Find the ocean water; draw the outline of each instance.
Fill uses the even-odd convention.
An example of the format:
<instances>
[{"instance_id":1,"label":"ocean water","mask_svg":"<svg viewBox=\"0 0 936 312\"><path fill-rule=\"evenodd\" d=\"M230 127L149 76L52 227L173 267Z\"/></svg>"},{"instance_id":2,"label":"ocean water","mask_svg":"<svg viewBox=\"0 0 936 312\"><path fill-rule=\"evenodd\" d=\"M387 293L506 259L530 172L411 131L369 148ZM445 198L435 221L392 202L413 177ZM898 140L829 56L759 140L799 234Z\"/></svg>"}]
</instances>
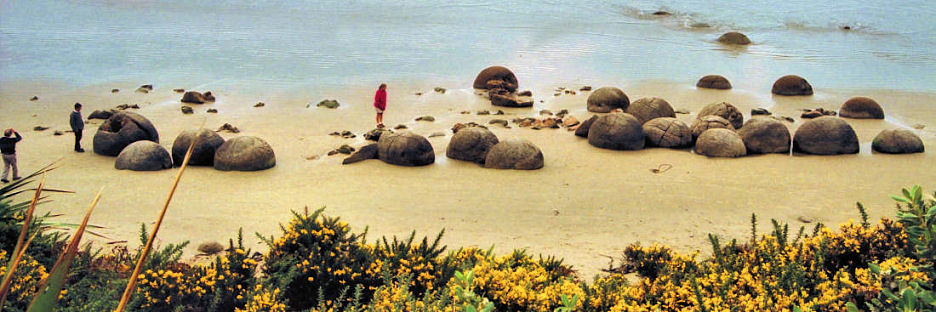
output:
<instances>
[{"instance_id":1,"label":"ocean water","mask_svg":"<svg viewBox=\"0 0 936 312\"><path fill-rule=\"evenodd\" d=\"M79 86L124 81L176 86L211 86L284 91L332 87L340 84L369 85L381 82L462 82L468 88L475 74L486 66L498 64L512 68L526 86L570 82L596 83L665 80L690 84L705 74L724 74L736 87L768 91L774 79L786 74L804 75L816 88L855 89L868 88L936 92L936 2L929 0L751 0L526 1L232 0L28 0L0 0L0 83L21 80L55 80ZM714 40L724 31L744 31L755 43L739 49L722 46ZM657 9L673 13L668 16L652 15Z\"/></svg>"}]
</instances>

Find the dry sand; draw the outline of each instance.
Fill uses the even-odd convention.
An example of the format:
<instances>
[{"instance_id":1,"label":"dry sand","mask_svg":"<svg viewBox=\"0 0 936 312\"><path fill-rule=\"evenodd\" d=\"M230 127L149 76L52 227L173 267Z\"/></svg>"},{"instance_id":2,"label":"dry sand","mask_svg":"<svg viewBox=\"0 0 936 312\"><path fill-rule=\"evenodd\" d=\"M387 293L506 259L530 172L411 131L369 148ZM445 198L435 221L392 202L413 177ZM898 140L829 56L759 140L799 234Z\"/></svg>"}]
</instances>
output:
<instances>
[{"instance_id":1,"label":"dry sand","mask_svg":"<svg viewBox=\"0 0 936 312\"><path fill-rule=\"evenodd\" d=\"M195 115L180 114L180 95L171 89L188 86L159 85L149 94L132 92L139 84L123 83L76 88L50 83L22 82L0 86L0 126L17 128L25 139L17 146L20 171L26 173L62 157L61 167L48 175L49 186L77 191L76 195L53 195L54 201L40 208L64 214L62 221L76 221L101 186L106 191L90 222L107 227L103 232L113 240L127 240L134 246L140 223L153 224L177 170L137 172L114 170L114 159L89 152L99 120L87 123L83 143L89 153L72 153L73 135L53 136L53 130L68 130L68 115L74 102L84 103L84 114L126 103L142 105L137 112L149 118L160 132L160 143L168 149L179 132L202 125L213 130L228 121L242 130L240 134L221 133L226 138L241 135L259 136L269 142L277 154L277 167L259 172L223 172L195 166L186 171L159 235L160 242L193 241L186 253L193 256L199 242L227 240L243 227L247 244L257 250L265 249L253 234L278 235L278 223L289 221L290 211L327 206L326 213L342 217L359 231L369 225L370 240L386 235L434 235L445 228L444 243L453 249L462 246L494 247L499 254L526 247L529 252L560 256L587 277L608 266L608 256L618 257L622 249L631 243L663 243L682 251L708 252L707 232L739 239L748 237L750 214L756 212L763 232L772 218L799 227L803 218L834 226L859 216L854 202L864 202L872 218L893 215L893 203L887 196L916 183L931 191L936 187L935 129L916 130L930 151L922 154L894 155L871 153L870 141L880 130L922 124L936 129L936 94L889 91L823 91L811 97L772 97L767 90L697 90L692 84L653 81L634 83L610 82L593 84L594 88L612 84L622 88L632 100L648 96L664 97L676 108L697 112L704 104L728 100L749 117L750 108L764 107L779 115L797 117L790 131L800 124L799 109L820 107L836 110L849 96L872 96L886 108L887 120L847 120L857 131L862 151L856 155L828 156L763 155L731 159L706 158L684 150L653 148L637 151L615 151L596 148L564 129L489 128L501 138L522 137L542 148L546 167L532 171L494 170L444 157L453 123L471 121L483 124L494 118L537 117L540 109L568 109L581 121L590 115L585 109L587 94L553 96L556 86L579 89L581 82L533 87L536 103L533 108L513 109L493 107L466 85L451 85L445 94L433 92L430 84L390 85L386 125L406 124L412 132L424 135L443 130L447 136L430 138L436 153L436 163L422 168L397 167L375 160L341 166L341 156L326 156L327 152L345 143L358 147L365 143L362 134L374 127L372 103L374 86L346 86L327 94L284 93L268 94L199 87L198 91L212 90L219 100L212 104L194 105ZM324 98L337 98L342 106L336 110L317 108L313 104ZM474 111L504 109L506 116L477 116ZM348 129L359 137L346 140L327 134ZM655 175L650 169L669 163L673 169ZM436 122L415 122L422 114L435 116ZM52 128L41 132L31 130L36 124ZM696 115L677 115L688 124ZM258 100L267 103L263 108L252 107ZM209 108L217 108L218 114L204 113ZM27 100L37 94L39 101Z\"/></svg>"}]
</instances>

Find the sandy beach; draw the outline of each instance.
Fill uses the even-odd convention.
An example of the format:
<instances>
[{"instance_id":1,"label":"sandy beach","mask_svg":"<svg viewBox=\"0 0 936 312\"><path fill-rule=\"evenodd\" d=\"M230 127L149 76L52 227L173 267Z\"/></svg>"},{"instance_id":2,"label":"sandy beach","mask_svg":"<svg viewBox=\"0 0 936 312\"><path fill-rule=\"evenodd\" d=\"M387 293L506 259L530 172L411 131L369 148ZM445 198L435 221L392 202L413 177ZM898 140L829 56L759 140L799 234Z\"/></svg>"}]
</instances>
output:
<instances>
[{"instance_id":1,"label":"sandy beach","mask_svg":"<svg viewBox=\"0 0 936 312\"><path fill-rule=\"evenodd\" d=\"M493 118L539 117L539 111L568 109L580 121L590 116L585 107L588 91L554 96L557 86L578 90L580 82L525 86L520 72L521 90L532 90L536 101L533 108L496 108L470 88L471 76L449 84L389 82L389 107L384 122L391 127L401 123L421 136L442 131L446 136L429 138L436 155L436 163L423 167L400 167L373 160L341 166L343 155L327 156L328 152L345 143L358 148L366 143L362 135L374 127L372 101L375 85L347 85L326 93L298 92L265 94L233 89L211 89L210 83L192 90L213 92L219 98L215 103L191 105L196 113L183 116L176 88L192 88L184 85L158 85L148 94L133 92L141 82L120 82L76 88L51 82L18 82L0 87L4 127L15 127L24 137L17 147L20 173L26 173L61 158L60 167L47 177L49 186L76 191L75 195L54 195L40 210L64 214L59 221L76 221L101 186L105 193L90 222L106 227L97 242L125 240L135 247L140 223L153 223L177 171L136 172L114 169L114 158L91 153L92 139L101 119L87 122L83 144L89 153L72 153L72 135L53 136L53 130L68 130L67 116L74 102L84 104L83 116L121 104L139 104L138 112L151 120L160 132L160 144L169 149L178 133L201 125L212 130L227 122L241 129L241 134L219 133L226 138L243 135L262 137L273 147L278 162L274 168L258 172L224 172L205 167L191 167L185 172L158 237L161 243L192 241L186 254L194 257L197 244L234 238L239 227L244 229L246 243L257 251L265 249L252 233L277 234L278 224L289 220L290 210L325 207L328 214L340 216L358 230L368 227L370 239L411 233L432 236L445 228L444 243L454 250L461 246L491 247L501 254L516 248L563 258L587 278L600 271L630 243L662 243L683 251L709 252L707 232L730 238L747 238L751 213L757 214L761 231L769 228L769 219L810 228L817 222L833 226L859 217L855 202L862 201L872 218L894 215L891 194L916 183L931 191L936 177L934 153L891 155L871 152L870 141L882 129L907 128L918 134L930 150L936 142L936 111L936 94L881 90L825 90L817 86L814 97L771 97L768 87L722 91L697 89L691 81L605 81L590 83L593 87L618 86L633 100L650 96L664 97L675 108L692 112L676 116L690 125L700 107L719 100L734 104L748 119L752 108L763 107L780 116L792 116L791 133L802 123L801 108L836 109L851 96L870 96L883 105L886 120L846 120L855 128L861 145L860 154L839 156L763 155L730 159L701 157L686 149L650 148L638 151L615 151L596 148L567 130L489 127L500 139L516 137L532 140L545 154L545 168L529 171L485 169L474 164L444 157L453 123L473 121L483 125ZM317 108L314 104L329 97L342 103L338 109ZM477 116L477 110L504 110L506 116ZM358 136L347 140L328 133L350 130ZM424 114L436 117L434 122L413 121ZM653 173L661 164L673 165L669 171ZM449 89L443 94L432 91L435 85ZM210 107L218 110L217 114L205 113ZM33 131L40 124L51 129ZM265 107L252 107L261 100Z\"/></svg>"}]
</instances>

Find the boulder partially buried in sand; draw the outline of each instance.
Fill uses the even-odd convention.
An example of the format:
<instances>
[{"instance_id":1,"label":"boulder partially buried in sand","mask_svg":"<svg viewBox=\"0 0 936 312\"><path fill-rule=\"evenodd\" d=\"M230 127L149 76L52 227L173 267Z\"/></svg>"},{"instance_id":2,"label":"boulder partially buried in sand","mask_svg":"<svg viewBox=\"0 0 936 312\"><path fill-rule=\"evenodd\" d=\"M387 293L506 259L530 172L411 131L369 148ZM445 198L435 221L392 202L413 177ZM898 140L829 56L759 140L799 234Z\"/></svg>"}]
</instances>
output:
<instances>
[{"instance_id":1,"label":"boulder partially buried in sand","mask_svg":"<svg viewBox=\"0 0 936 312\"><path fill-rule=\"evenodd\" d=\"M476 77L472 86L477 89L485 89L485 90L498 87L502 88L510 92L516 91L518 84L517 78L512 71L505 67L501 66L491 66L481 71Z\"/></svg>"},{"instance_id":2,"label":"boulder partially buried in sand","mask_svg":"<svg viewBox=\"0 0 936 312\"><path fill-rule=\"evenodd\" d=\"M648 122L650 120L661 117L675 117L675 113L672 107L668 102L661 98L655 97L650 97L648 98L642 98L635 101L628 106L625 112L632 115L639 120L641 124Z\"/></svg>"},{"instance_id":3,"label":"boulder partially buried in sand","mask_svg":"<svg viewBox=\"0 0 936 312\"><path fill-rule=\"evenodd\" d=\"M718 75L708 75L699 79L696 85L698 88L719 89L723 90L732 88L731 84L725 77Z\"/></svg>"},{"instance_id":4,"label":"boulder partially buried in sand","mask_svg":"<svg viewBox=\"0 0 936 312\"><path fill-rule=\"evenodd\" d=\"M233 138L228 140L218 147L214 156L214 168L218 170L227 171L256 171L268 169L274 167L276 163L274 151L268 143L258 137L248 136L242 136Z\"/></svg>"},{"instance_id":5,"label":"boulder partially buried in sand","mask_svg":"<svg viewBox=\"0 0 936 312\"><path fill-rule=\"evenodd\" d=\"M794 75L787 75L781 77L774 82L772 89L772 93L778 95L790 96L805 95L812 95L813 91L811 85L802 77Z\"/></svg>"},{"instance_id":6,"label":"boulder partially buried in sand","mask_svg":"<svg viewBox=\"0 0 936 312\"><path fill-rule=\"evenodd\" d=\"M750 39L745 35L739 32L728 32L718 37L717 41L724 44L741 45L747 45L751 43Z\"/></svg>"},{"instance_id":7,"label":"boulder partially buried in sand","mask_svg":"<svg viewBox=\"0 0 936 312\"><path fill-rule=\"evenodd\" d=\"M434 163L434 150L432 146L426 138L408 131L404 131L399 133L385 133L381 135L378 141L378 158L386 163L405 166L419 166L428 165Z\"/></svg>"},{"instance_id":8,"label":"boulder partially buried in sand","mask_svg":"<svg viewBox=\"0 0 936 312\"><path fill-rule=\"evenodd\" d=\"M116 156L127 146L134 142L142 140L147 140L159 143L159 138L158 133L152 123L144 117L138 114L130 112L117 112L101 124L93 139L93 149L96 154L111 156Z\"/></svg>"},{"instance_id":9,"label":"boulder partially buried in sand","mask_svg":"<svg viewBox=\"0 0 936 312\"><path fill-rule=\"evenodd\" d=\"M184 131L177 136L172 145L172 156L174 165L181 166L188 148L193 140L196 140L191 157L188 164L195 166L213 166L215 153L218 148L223 144L225 140L215 132L207 129L191 129Z\"/></svg>"},{"instance_id":10,"label":"boulder partially buried in sand","mask_svg":"<svg viewBox=\"0 0 936 312\"><path fill-rule=\"evenodd\" d=\"M120 152L115 163L115 168L121 170L125 169L135 171L154 171L172 168L172 161L168 151L163 147L157 143L150 141L142 140L144 141L137 141L129 145Z\"/></svg>"},{"instance_id":11,"label":"boulder partially buried in sand","mask_svg":"<svg viewBox=\"0 0 936 312\"><path fill-rule=\"evenodd\" d=\"M587 110L590 112L603 113L607 113L617 108L621 108L622 110L626 110L630 103L628 98L624 92L620 89L615 87L602 87L592 92L587 99Z\"/></svg>"},{"instance_id":12,"label":"boulder partially buried in sand","mask_svg":"<svg viewBox=\"0 0 936 312\"><path fill-rule=\"evenodd\" d=\"M699 118L694 121L690 128L690 130L693 140L695 140L705 131L709 129L722 128L728 129L733 131L735 129L730 122L726 119L716 115L707 115Z\"/></svg>"},{"instance_id":13,"label":"boulder partially buried in sand","mask_svg":"<svg viewBox=\"0 0 936 312\"><path fill-rule=\"evenodd\" d=\"M692 136L689 128L684 122L672 117L662 117L653 119L643 124L642 129L645 133L648 145L652 146L674 148L686 147L692 143Z\"/></svg>"},{"instance_id":14,"label":"boulder partially buried in sand","mask_svg":"<svg viewBox=\"0 0 936 312\"><path fill-rule=\"evenodd\" d=\"M695 153L711 157L737 157L746 155L746 149L744 143L739 135L735 132L731 130L722 128L708 129L700 135L695 145Z\"/></svg>"},{"instance_id":15,"label":"boulder partially buried in sand","mask_svg":"<svg viewBox=\"0 0 936 312\"><path fill-rule=\"evenodd\" d=\"M210 91L203 94L199 92L195 91L186 91L183 95L181 102L188 103L201 104L207 102L212 102L216 99L213 96Z\"/></svg>"},{"instance_id":16,"label":"boulder partially buried in sand","mask_svg":"<svg viewBox=\"0 0 936 312\"><path fill-rule=\"evenodd\" d=\"M474 162L480 164L484 164L487 154L491 147L499 142L498 138L488 129L477 127L470 127L457 132L453 135L447 147L446 154L448 158Z\"/></svg>"},{"instance_id":17,"label":"boulder partially buried in sand","mask_svg":"<svg viewBox=\"0 0 936 312\"><path fill-rule=\"evenodd\" d=\"M894 130L883 130L872 140L872 149L877 152L895 154L918 153L924 152L924 146L922 140L915 134L909 130L899 129Z\"/></svg>"},{"instance_id":18,"label":"boulder partially buried in sand","mask_svg":"<svg viewBox=\"0 0 936 312\"><path fill-rule=\"evenodd\" d=\"M706 105L700 110L696 118L700 118L709 115L714 115L719 116L729 121L735 129L742 127L743 123L743 115L736 107L729 103L725 102L719 102Z\"/></svg>"},{"instance_id":19,"label":"boulder partially buried in sand","mask_svg":"<svg viewBox=\"0 0 936 312\"><path fill-rule=\"evenodd\" d=\"M857 136L853 128L844 120L837 117L825 116L806 121L795 132L793 140L793 145L794 151L803 153L821 155L854 154L859 152L859 144Z\"/></svg>"},{"instance_id":20,"label":"boulder partially buried in sand","mask_svg":"<svg viewBox=\"0 0 936 312\"><path fill-rule=\"evenodd\" d=\"M487 154L484 164L486 168L505 169L513 169L528 170L539 169L544 166L544 158L540 149L528 140L522 139L509 139L500 142L494 145Z\"/></svg>"},{"instance_id":21,"label":"boulder partially buried in sand","mask_svg":"<svg viewBox=\"0 0 936 312\"><path fill-rule=\"evenodd\" d=\"M581 123L576 129L574 133L577 136L587 138L588 136L588 132L591 126L596 119L597 121L598 115L594 115L589 118Z\"/></svg>"},{"instance_id":22,"label":"boulder partially buried in sand","mask_svg":"<svg viewBox=\"0 0 936 312\"><path fill-rule=\"evenodd\" d=\"M882 107L874 100L867 97L853 97L845 102L839 110L839 115L846 118L865 119L884 119L884 112Z\"/></svg>"},{"instance_id":23,"label":"boulder partially buried in sand","mask_svg":"<svg viewBox=\"0 0 936 312\"><path fill-rule=\"evenodd\" d=\"M638 150L644 148L645 144L645 136L640 123L634 116L624 113L615 113L599 117L590 127L588 131L588 143L597 147L618 150Z\"/></svg>"},{"instance_id":24,"label":"boulder partially buried in sand","mask_svg":"<svg viewBox=\"0 0 936 312\"><path fill-rule=\"evenodd\" d=\"M781 122L772 118L753 118L747 122L737 131L744 143L748 154L784 153L788 153L790 148L791 140L789 129Z\"/></svg>"}]
</instances>

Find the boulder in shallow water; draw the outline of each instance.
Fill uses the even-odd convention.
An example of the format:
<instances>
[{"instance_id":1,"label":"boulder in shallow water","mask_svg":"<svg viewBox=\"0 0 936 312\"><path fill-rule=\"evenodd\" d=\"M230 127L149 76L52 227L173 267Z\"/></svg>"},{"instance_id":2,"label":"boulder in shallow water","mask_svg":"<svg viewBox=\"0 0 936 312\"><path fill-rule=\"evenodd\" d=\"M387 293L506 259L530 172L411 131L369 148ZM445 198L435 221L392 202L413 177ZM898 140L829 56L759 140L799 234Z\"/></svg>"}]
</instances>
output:
<instances>
[{"instance_id":1,"label":"boulder in shallow water","mask_svg":"<svg viewBox=\"0 0 936 312\"><path fill-rule=\"evenodd\" d=\"M193 152L189 161L189 165L196 166L212 166L214 161L214 156L216 151L225 141L222 137L215 132L207 129L192 129L184 131L177 136L172 145L172 156L174 165L181 166L188 148L194 139L196 142L193 148Z\"/></svg>"},{"instance_id":2,"label":"boulder in shallow water","mask_svg":"<svg viewBox=\"0 0 936 312\"><path fill-rule=\"evenodd\" d=\"M152 123L144 117L138 114L130 112L117 112L101 124L93 139L93 149L96 154L111 156L116 156L127 146L134 142L142 140L147 140L159 143L159 138L158 133Z\"/></svg>"},{"instance_id":3,"label":"boulder in shallow water","mask_svg":"<svg viewBox=\"0 0 936 312\"><path fill-rule=\"evenodd\" d=\"M378 157L383 161L390 164L405 166L422 166L434 163L434 150L432 146L426 138L408 131L403 131L399 133L383 133L378 141Z\"/></svg>"},{"instance_id":4,"label":"boulder in shallow water","mask_svg":"<svg viewBox=\"0 0 936 312\"><path fill-rule=\"evenodd\" d=\"M696 153L711 157L737 157L746 155L746 149L744 143L739 135L735 132L729 129L721 128L714 128L705 131L699 136L694 148Z\"/></svg>"},{"instance_id":5,"label":"boulder in shallow water","mask_svg":"<svg viewBox=\"0 0 936 312\"><path fill-rule=\"evenodd\" d=\"M747 45L751 43L750 39L742 33L738 32L728 32L718 37L717 41L724 44L739 45Z\"/></svg>"},{"instance_id":6,"label":"boulder in shallow water","mask_svg":"<svg viewBox=\"0 0 936 312\"><path fill-rule=\"evenodd\" d=\"M884 119L884 112L882 107L874 100L867 97L853 97L845 102L839 110L839 115L846 118L865 119Z\"/></svg>"},{"instance_id":7,"label":"boulder in shallow water","mask_svg":"<svg viewBox=\"0 0 936 312\"><path fill-rule=\"evenodd\" d=\"M911 131L902 129L895 130L883 130L872 140L872 149L877 152L895 154L918 153L924 152L924 145L921 139Z\"/></svg>"},{"instance_id":8,"label":"boulder in shallow water","mask_svg":"<svg viewBox=\"0 0 936 312\"><path fill-rule=\"evenodd\" d=\"M587 99L586 103L588 112L607 113L617 108L624 110L629 106L630 102L626 94L621 89L614 87L602 87L592 92Z\"/></svg>"},{"instance_id":9,"label":"boulder in shallow water","mask_svg":"<svg viewBox=\"0 0 936 312\"><path fill-rule=\"evenodd\" d=\"M720 75L708 75L699 79L696 85L698 88L717 89L725 90L726 89L731 89L732 87L729 81L724 77Z\"/></svg>"},{"instance_id":10,"label":"boulder in shallow water","mask_svg":"<svg viewBox=\"0 0 936 312\"><path fill-rule=\"evenodd\" d=\"M642 129L642 125L636 118L629 114L623 113L616 113L598 117L590 126L588 132L588 143L596 147L618 150L638 150L644 148L645 144L645 135Z\"/></svg>"},{"instance_id":11,"label":"boulder in shallow water","mask_svg":"<svg viewBox=\"0 0 936 312\"><path fill-rule=\"evenodd\" d=\"M268 169L274 167L276 163L274 151L268 143L258 137L248 136L240 136L228 140L218 147L214 157L214 168L218 170L227 171L256 171Z\"/></svg>"},{"instance_id":12,"label":"boulder in shallow water","mask_svg":"<svg viewBox=\"0 0 936 312\"><path fill-rule=\"evenodd\" d=\"M778 95L791 96L806 95L813 95L813 90L810 84L802 77L795 75L786 75L777 79L773 85L771 93Z\"/></svg>"},{"instance_id":13,"label":"boulder in shallow water","mask_svg":"<svg viewBox=\"0 0 936 312\"><path fill-rule=\"evenodd\" d=\"M479 73L474 81L473 86L476 89L489 89L495 87L502 87L510 92L515 92L518 85L517 78L512 71L505 67L501 66L493 66L486 68ZM489 81L494 81L496 82L489 85Z\"/></svg>"},{"instance_id":14,"label":"boulder in shallow water","mask_svg":"<svg viewBox=\"0 0 936 312\"><path fill-rule=\"evenodd\" d=\"M135 171L154 171L172 168L172 160L167 150L157 143L150 141L143 140L134 142L122 150L117 157L115 164L115 168L121 170L125 169Z\"/></svg>"},{"instance_id":15,"label":"boulder in shallow water","mask_svg":"<svg viewBox=\"0 0 936 312\"><path fill-rule=\"evenodd\" d=\"M825 155L848 154L854 154L859 152L859 144L857 136L853 128L844 120L837 117L825 116L809 120L799 126L795 132L793 140L793 145L794 151L808 154Z\"/></svg>"},{"instance_id":16,"label":"boulder in shallow water","mask_svg":"<svg viewBox=\"0 0 936 312\"><path fill-rule=\"evenodd\" d=\"M544 158L540 149L528 140L522 139L509 139L499 142L490 148L484 162L485 168L506 169L532 170L542 168L544 164Z\"/></svg>"}]
</instances>

